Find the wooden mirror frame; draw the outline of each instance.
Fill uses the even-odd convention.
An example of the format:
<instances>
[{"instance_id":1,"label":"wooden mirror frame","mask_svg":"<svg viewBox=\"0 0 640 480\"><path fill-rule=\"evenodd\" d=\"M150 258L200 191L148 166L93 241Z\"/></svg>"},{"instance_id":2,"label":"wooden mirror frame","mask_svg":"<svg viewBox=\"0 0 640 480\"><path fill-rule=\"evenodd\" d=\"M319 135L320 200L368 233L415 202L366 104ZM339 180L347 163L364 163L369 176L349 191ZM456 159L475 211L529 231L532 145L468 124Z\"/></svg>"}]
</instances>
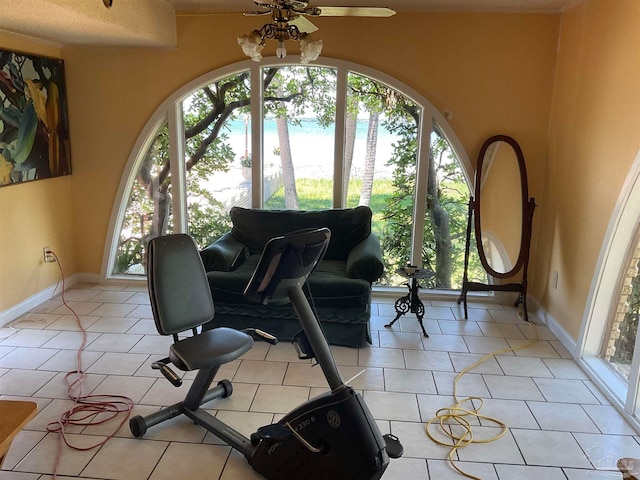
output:
<instances>
[{"instance_id":1,"label":"wooden mirror frame","mask_svg":"<svg viewBox=\"0 0 640 480\"><path fill-rule=\"evenodd\" d=\"M530 224L527 220L528 216L528 184L526 168L523 154L519 145L513 138L503 135L495 135L485 141L481 148L476 169L475 186L474 218L476 247L482 266L489 275L501 279L513 277L521 270L528 254L528 245L530 241ZM481 216L481 196L480 194L483 178L482 174L487 150L496 142L506 142L514 151L518 165L520 175L521 219L520 247L516 262L508 272L498 272L492 267L487 258L482 241Z\"/></svg>"},{"instance_id":2,"label":"wooden mirror frame","mask_svg":"<svg viewBox=\"0 0 640 480\"><path fill-rule=\"evenodd\" d=\"M468 320L467 295L469 291L491 291L514 292L519 294L514 303L516 307L522 304L523 310L523 319L528 322L527 301L527 278L531 233L531 228L535 206L535 198L528 198L528 182L524 157L521 148L513 138L503 135L495 135L485 141L480 151L476 169L475 190L474 194L479 198L470 197L469 201L467 225L463 280L462 288L457 303L464 302L464 317ZM484 161L484 156L490 145L499 140L508 143L515 151L519 167L522 205L522 224L520 250L516 264L507 272L497 272L489 264L481 241L480 194L482 165ZM468 281L468 269L472 228L475 234L477 250L483 267L489 276L500 279L515 277L522 270L522 279L518 282L493 284Z\"/></svg>"}]
</instances>

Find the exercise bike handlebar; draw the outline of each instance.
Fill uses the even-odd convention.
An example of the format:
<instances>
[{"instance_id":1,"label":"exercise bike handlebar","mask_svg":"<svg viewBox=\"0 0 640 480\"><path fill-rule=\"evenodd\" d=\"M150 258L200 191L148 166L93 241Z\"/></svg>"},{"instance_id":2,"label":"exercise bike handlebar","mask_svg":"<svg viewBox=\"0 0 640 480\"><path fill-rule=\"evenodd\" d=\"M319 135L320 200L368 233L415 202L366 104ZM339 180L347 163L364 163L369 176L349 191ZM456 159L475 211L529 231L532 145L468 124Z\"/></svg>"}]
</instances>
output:
<instances>
[{"instance_id":1,"label":"exercise bike handlebar","mask_svg":"<svg viewBox=\"0 0 640 480\"><path fill-rule=\"evenodd\" d=\"M339 390L344 385L320 325L303 292L302 287L323 256L327 248L331 234L328 228L304 229L279 237L272 238L265 246L263 253L251 279L244 292L246 298L263 304L272 303L282 304L290 302L300 322L318 362L322 369L332 391Z\"/></svg>"}]
</instances>

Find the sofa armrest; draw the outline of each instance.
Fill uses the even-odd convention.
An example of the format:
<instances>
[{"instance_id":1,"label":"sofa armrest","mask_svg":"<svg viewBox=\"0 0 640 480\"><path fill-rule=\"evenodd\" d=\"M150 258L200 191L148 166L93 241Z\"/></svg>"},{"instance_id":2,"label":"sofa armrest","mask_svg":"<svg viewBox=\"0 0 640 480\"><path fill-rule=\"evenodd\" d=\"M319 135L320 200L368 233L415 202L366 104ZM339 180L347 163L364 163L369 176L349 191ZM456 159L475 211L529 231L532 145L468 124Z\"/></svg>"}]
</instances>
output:
<instances>
[{"instance_id":1,"label":"sofa armrest","mask_svg":"<svg viewBox=\"0 0 640 480\"><path fill-rule=\"evenodd\" d=\"M384 269L380 244L378 238L372 233L365 239L357 244L348 254L346 265L346 273L349 278L354 278L363 279L367 281L371 284L382 276Z\"/></svg>"},{"instance_id":2,"label":"sofa armrest","mask_svg":"<svg viewBox=\"0 0 640 480\"><path fill-rule=\"evenodd\" d=\"M231 271L237 269L243 263L247 256L248 252L247 247L232 236L231 232L228 232L217 240L199 252L201 257L206 271Z\"/></svg>"}]
</instances>

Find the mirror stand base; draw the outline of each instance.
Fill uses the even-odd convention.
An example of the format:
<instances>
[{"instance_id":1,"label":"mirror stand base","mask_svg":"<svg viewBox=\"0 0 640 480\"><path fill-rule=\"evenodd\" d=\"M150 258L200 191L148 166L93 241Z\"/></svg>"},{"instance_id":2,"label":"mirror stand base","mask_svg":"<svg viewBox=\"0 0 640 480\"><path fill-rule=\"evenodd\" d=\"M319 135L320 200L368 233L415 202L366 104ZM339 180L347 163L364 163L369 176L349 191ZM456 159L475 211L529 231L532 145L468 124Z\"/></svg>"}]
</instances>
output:
<instances>
[{"instance_id":1,"label":"mirror stand base","mask_svg":"<svg viewBox=\"0 0 640 480\"><path fill-rule=\"evenodd\" d=\"M513 292L520 293L514 303L514 307L522 306L522 316L523 320L529 323L526 296L526 283L513 283L490 285L477 282L473 282L465 281L463 285L461 292L457 300L457 304L459 305L463 302L465 320L469 320L468 319L467 293L471 291L486 292L492 291L509 292Z\"/></svg>"}]
</instances>

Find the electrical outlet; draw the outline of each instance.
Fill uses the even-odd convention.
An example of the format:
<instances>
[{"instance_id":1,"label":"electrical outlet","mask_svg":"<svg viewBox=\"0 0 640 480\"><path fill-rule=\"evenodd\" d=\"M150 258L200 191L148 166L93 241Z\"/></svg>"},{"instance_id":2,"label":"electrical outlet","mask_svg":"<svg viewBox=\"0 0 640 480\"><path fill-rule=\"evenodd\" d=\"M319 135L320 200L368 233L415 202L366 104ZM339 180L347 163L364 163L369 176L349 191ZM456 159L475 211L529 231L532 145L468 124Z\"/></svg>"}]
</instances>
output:
<instances>
[{"instance_id":1,"label":"electrical outlet","mask_svg":"<svg viewBox=\"0 0 640 480\"><path fill-rule=\"evenodd\" d=\"M43 262L46 263L53 263L55 262L55 258L50 252L50 246L46 246L44 247L43 248Z\"/></svg>"}]
</instances>

